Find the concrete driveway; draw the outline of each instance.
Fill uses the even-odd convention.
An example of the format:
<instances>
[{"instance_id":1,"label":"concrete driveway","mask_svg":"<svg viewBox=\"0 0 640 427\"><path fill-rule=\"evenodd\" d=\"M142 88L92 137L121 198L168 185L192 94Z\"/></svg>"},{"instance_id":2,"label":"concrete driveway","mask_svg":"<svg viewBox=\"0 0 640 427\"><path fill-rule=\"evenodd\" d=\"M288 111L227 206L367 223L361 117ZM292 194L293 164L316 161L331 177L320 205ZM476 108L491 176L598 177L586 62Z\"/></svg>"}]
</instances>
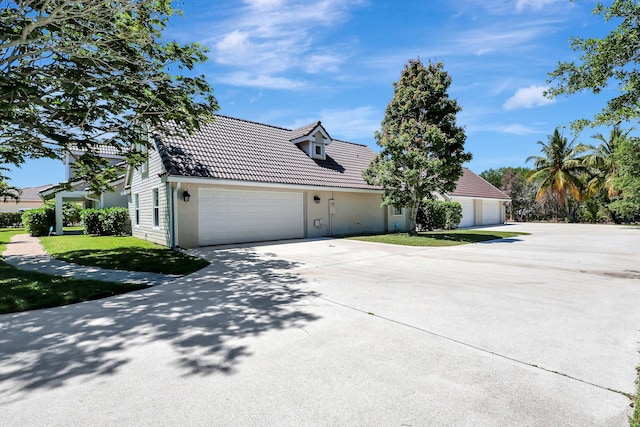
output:
<instances>
[{"instance_id":1,"label":"concrete driveway","mask_svg":"<svg viewBox=\"0 0 640 427\"><path fill-rule=\"evenodd\" d=\"M196 251L213 261L210 267L179 281L118 297L61 308L0 316L0 425L399 425L528 425L625 426L632 409L627 394L635 393L635 367L639 364L640 286L640 228L557 224L508 225L504 230L529 231L533 235L487 243L443 248L414 248L341 240L298 241L230 248L209 248Z\"/></svg>"}]
</instances>

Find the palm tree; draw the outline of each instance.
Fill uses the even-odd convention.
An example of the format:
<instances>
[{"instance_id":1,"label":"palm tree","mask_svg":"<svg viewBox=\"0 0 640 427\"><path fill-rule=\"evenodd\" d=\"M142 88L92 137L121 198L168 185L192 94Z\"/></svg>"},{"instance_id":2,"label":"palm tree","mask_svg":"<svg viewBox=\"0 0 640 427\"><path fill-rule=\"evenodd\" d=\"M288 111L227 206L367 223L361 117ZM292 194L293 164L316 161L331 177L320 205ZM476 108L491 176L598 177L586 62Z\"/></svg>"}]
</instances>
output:
<instances>
[{"instance_id":1,"label":"palm tree","mask_svg":"<svg viewBox=\"0 0 640 427\"><path fill-rule=\"evenodd\" d=\"M613 199L618 193L614 185L614 180L617 174L617 169L613 154L615 149L622 142L627 139L629 134L634 128L626 130L622 129L619 124L611 129L608 140L600 132L591 137L602 142L596 147L590 144L588 148L593 151L585 157L585 165L589 168L591 176L588 182L587 188L590 194L595 194L601 190L606 190L608 197Z\"/></svg>"},{"instance_id":2,"label":"palm tree","mask_svg":"<svg viewBox=\"0 0 640 427\"><path fill-rule=\"evenodd\" d=\"M580 155L589 149L583 144L575 144L575 139L570 142L555 128L553 135L548 136L548 142L538 141L541 146L542 156L529 156L526 161L534 160L534 169L528 177L528 183L534 182L539 185L535 200L541 200L548 191L557 196L558 202L564 209L568 219L572 222L573 218L569 203L569 196L573 196L577 200L581 200L583 195L582 191L583 185L581 179L587 169Z\"/></svg>"}]
</instances>

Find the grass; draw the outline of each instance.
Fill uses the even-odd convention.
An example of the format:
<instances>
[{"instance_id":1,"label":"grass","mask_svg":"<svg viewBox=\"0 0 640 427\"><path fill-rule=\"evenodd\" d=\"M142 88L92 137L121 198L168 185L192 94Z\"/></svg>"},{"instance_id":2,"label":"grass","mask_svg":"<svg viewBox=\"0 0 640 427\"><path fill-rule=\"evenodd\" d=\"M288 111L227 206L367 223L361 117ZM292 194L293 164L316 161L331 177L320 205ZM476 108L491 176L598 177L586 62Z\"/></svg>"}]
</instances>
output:
<instances>
[{"instance_id":1,"label":"grass","mask_svg":"<svg viewBox=\"0 0 640 427\"><path fill-rule=\"evenodd\" d=\"M411 236L407 233L399 233L375 235L350 237L348 239L400 245L411 246L450 246L481 242L499 239L511 238L522 235L526 235L529 233L515 232L492 231L476 230L451 230L447 231L421 232L416 236Z\"/></svg>"},{"instance_id":2,"label":"grass","mask_svg":"<svg viewBox=\"0 0 640 427\"><path fill-rule=\"evenodd\" d=\"M634 402L634 410L633 414L630 418L630 427L640 427L640 366L636 368L638 373L638 377L636 380L637 386L637 390Z\"/></svg>"},{"instance_id":3,"label":"grass","mask_svg":"<svg viewBox=\"0 0 640 427\"><path fill-rule=\"evenodd\" d=\"M206 260L188 255L154 243L130 236L121 237L105 236L70 235L41 237L40 240L46 250L53 258L82 265L93 266L112 269L171 274L190 274L210 264Z\"/></svg>"},{"instance_id":4,"label":"grass","mask_svg":"<svg viewBox=\"0 0 640 427\"><path fill-rule=\"evenodd\" d=\"M0 313L8 313L54 307L107 297L145 288L148 287L144 285L117 283L67 278L16 269L3 261L0 261ZM25 233L24 229L0 229L0 253L4 252L13 235Z\"/></svg>"}]
</instances>

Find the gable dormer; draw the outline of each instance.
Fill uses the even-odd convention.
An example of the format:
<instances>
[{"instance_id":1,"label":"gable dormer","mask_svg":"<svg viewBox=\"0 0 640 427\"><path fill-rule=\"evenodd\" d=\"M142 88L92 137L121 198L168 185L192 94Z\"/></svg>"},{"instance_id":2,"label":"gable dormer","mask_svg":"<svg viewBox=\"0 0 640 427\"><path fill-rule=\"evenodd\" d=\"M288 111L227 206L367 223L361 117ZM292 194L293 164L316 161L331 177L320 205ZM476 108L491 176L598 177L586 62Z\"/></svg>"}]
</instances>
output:
<instances>
[{"instance_id":1,"label":"gable dormer","mask_svg":"<svg viewBox=\"0 0 640 427\"><path fill-rule=\"evenodd\" d=\"M309 156L310 158L318 160L326 160L326 146L332 142L332 140L322 125L320 121L292 131L292 135L291 142L295 144Z\"/></svg>"}]
</instances>

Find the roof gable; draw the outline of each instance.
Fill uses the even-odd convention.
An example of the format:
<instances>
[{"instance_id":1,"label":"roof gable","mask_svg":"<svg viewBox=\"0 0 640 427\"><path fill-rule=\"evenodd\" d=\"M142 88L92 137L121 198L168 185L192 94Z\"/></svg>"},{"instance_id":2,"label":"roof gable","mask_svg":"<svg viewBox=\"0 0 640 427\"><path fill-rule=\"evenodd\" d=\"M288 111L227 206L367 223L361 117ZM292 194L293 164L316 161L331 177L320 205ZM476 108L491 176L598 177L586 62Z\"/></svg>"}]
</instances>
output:
<instances>
[{"instance_id":1,"label":"roof gable","mask_svg":"<svg viewBox=\"0 0 640 427\"><path fill-rule=\"evenodd\" d=\"M510 197L484 179L467 168L463 168L463 173L457 183L456 189L449 195L454 196L484 198L507 200L510 200Z\"/></svg>"}]
</instances>

